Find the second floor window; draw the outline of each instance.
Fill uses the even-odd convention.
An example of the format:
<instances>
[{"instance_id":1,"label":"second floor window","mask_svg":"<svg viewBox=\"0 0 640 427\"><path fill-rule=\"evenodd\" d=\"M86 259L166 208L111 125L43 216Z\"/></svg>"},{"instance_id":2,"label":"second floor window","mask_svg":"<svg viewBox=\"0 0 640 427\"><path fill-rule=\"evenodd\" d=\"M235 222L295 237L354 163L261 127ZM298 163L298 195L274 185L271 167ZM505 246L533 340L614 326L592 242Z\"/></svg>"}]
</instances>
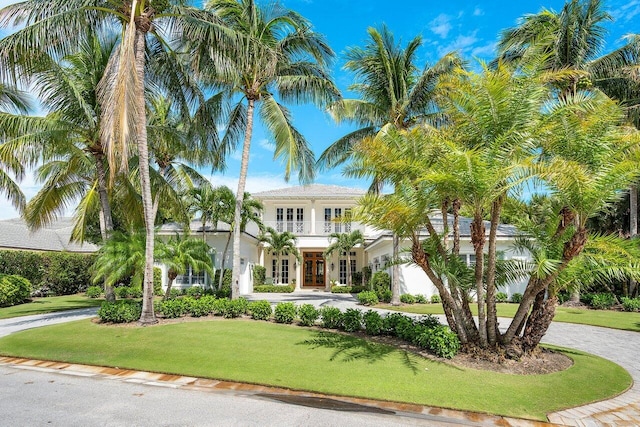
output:
<instances>
[{"instance_id":1,"label":"second floor window","mask_svg":"<svg viewBox=\"0 0 640 427\"><path fill-rule=\"evenodd\" d=\"M304 208L276 208L276 231L280 233L284 231L293 232L300 234L304 232Z\"/></svg>"}]
</instances>

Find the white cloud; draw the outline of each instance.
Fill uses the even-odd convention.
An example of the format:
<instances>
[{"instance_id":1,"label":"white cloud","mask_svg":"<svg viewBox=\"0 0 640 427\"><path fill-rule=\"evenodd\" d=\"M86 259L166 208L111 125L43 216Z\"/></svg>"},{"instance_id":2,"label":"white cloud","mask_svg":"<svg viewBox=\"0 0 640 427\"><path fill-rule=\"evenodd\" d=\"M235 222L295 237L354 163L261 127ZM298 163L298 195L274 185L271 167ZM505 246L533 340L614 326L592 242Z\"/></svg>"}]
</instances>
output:
<instances>
[{"instance_id":1,"label":"white cloud","mask_svg":"<svg viewBox=\"0 0 640 427\"><path fill-rule=\"evenodd\" d=\"M474 12L473 10L473 15L476 16L480 16L484 15L484 10L483 10L479 7L475 7Z\"/></svg>"},{"instance_id":2,"label":"white cloud","mask_svg":"<svg viewBox=\"0 0 640 427\"><path fill-rule=\"evenodd\" d=\"M260 139L262 140L258 141L258 145L265 150L272 153L275 151L275 144L266 139Z\"/></svg>"},{"instance_id":3,"label":"white cloud","mask_svg":"<svg viewBox=\"0 0 640 427\"><path fill-rule=\"evenodd\" d=\"M451 21L451 17L445 14L440 14L433 20L429 23L430 29L433 33L439 36L443 39L447 37L449 32L452 28Z\"/></svg>"},{"instance_id":4,"label":"white cloud","mask_svg":"<svg viewBox=\"0 0 640 427\"><path fill-rule=\"evenodd\" d=\"M495 56L497 43L495 42L491 42L485 45L473 48L471 52L472 56L477 57L491 57Z\"/></svg>"},{"instance_id":5,"label":"white cloud","mask_svg":"<svg viewBox=\"0 0 640 427\"><path fill-rule=\"evenodd\" d=\"M611 8L613 9L610 12L614 19L617 21L629 22L638 15L640 14L640 0L632 0Z\"/></svg>"},{"instance_id":6,"label":"white cloud","mask_svg":"<svg viewBox=\"0 0 640 427\"><path fill-rule=\"evenodd\" d=\"M472 33L467 35L459 35L450 43L446 45L438 47L438 52L440 56L452 51L457 51L462 54L469 52L473 47L473 45L479 40L476 36L477 30Z\"/></svg>"}]
</instances>

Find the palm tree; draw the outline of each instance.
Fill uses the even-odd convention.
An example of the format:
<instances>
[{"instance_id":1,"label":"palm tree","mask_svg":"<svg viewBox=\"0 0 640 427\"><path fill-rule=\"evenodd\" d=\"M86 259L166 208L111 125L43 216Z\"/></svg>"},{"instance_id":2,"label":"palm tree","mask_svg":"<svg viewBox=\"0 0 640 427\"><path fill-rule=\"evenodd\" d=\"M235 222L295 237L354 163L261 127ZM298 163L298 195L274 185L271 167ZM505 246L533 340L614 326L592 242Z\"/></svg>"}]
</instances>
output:
<instances>
[{"instance_id":1,"label":"palm tree","mask_svg":"<svg viewBox=\"0 0 640 427\"><path fill-rule=\"evenodd\" d=\"M279 233L272 227L267 227L265 233L261 233L259 237L259 241L268 245L265 250L272 255L276 257L276 274L274 278L274 283L279 283L280 277L280 259L282 255L293 255L301 263L301 256L296 246L297 239L293 233L286 231Z\"/></svg>"},{"instance_id":2,"label":"palm tree","mask_svg":"<svg viewBox=\"0 0 640 427\"><path fill-rule=\"evenodd\" d=\"M165 299L169 296L172 285L176 277L186 273L189 266L196 272L204 270L212 277L214 273L211 263L210 253L211 249L207 243L198 239L187 237L180 238L180 235L176 235L167 242L159 242L156 252L156 259L168 267L168 283L164 298Z\"/></svg>"},{"instance_id":3,"label":"palm tree","mask_svg":"<svg viewBox=\"0 0 640 427\"><path fill-rule=\"evenodd\" d=\"M209 0L207 7L216 13L225 24L240 36L235 49L224 51L224 55L209 56L210 43L199 43L200 53L192 55L199 62L193 66L200 72L208 74L208 81L217 81L227 85L231 94L239 94L240 100L233 109L227 130L229 139L239 140L244 129L241 166L236 197L234 223L232 297L237 299L239 292L240 254L240 233L242 202L245 189L255 110L258 106L260 117L275 143L274 157L282 159L284 163L285 179L289 179L291 173L297 170L301 182L309 182L313 177L314 158L306 140L300 132L293 127L291 113L275 99L277 94L282 101L291 103L312 102L317 105L323 105L336 99L339 94L326 69L328 62L334 55L322 36L313 31L308 21L298 14L277 4L266 7L259 7L254 0ZM213 60L219 62L217 67L209 66Z\"/></svg>"},{"instance_id":4,"label":"palm tree","mask_svg":"<svg viewBox=\"0 0 640 427\"><path fill-rule=\"evenodd\" d=\"M0 40L0 58L5 67L0 77L15 77L39 64L39 52L47 52L55 56L62 56L74 50L77 44L77 34L83 34L87 29L108 28L121 32L122 40L99 87L99 101L102 106L101 137L107 151L112 177L116 174L119 162L120 169L126 169L130 153L129 142L136 142L140 174L140 184L146 233L143 309L139 323L148 324L157 322L153 309L153 272L154 224L149 165L145 95L147 55L151 58L167 51L170 41L163 39L163 33L178 34L206 43L209 47L222 44L224 28L216 17L185 5L183 0L158 1L138 0L109 1L105 0L54 0L45 2L29 0L0 9L0 26L25 27ZM179 78L181 67L174 61L175 66L167 65L176 55L172 51L163 57L166 61L161 73L156 76L159 83L171 87L166 93L183 94L181 85L190 80Z\"/></svg>"},{"instance_id":5,"label":"palm tree","mask_svg":"<svg viewBox=\"0 0 640 427\"><path fill-rule=\"evenodd\" d=\"M366 47L352 47L347 50L347 62L344 68L354 73L357 81L348 89L360 94L362 99L349 99L339 100L330 106L329 111L336 122L352 122L361 127L331 144L321 155L318 161L319 168L332 168L353 159L358 155L354 148L357 142L382 135L390 129L406 130L419 123L438 123L441 118L437 105L437 83L442 76L451 73L456 66L460 64L460 59L453 53L447 54L433 66L420 70L416 64L417 52L422 43L421 37L415 37L403 48L395 43L393 35L384 25L380 30L369 28L368 32L370 39ZM392 278L392 304L399 305L399 264L394 262ZM378 191L385 179L382 175L373 175L372 190ZM394 234L393 243L393 255L394 261L398 259L399 238Z\"/></svg>"},{"instance_id":6,"label":"palm tree","mask_svg":"<svg viewBox=\"0 0 640 427\"><path fill-rule=\"evenodd\" d=\"M14 181L11 175L7 174L7 170L13 172L17 179L21 179L24 174L24 168L20 159L2 149L0 149L0 186L0 192L4 192L16 209L23 210L25 203L25 197L19 187ZM15 87L0 83L0 117L10 112L17 112L26 113L29 108L29 102L25 93ZM4 124L0 122L0 141L4 142L8 138Z\"/></svg>"},{"instance_id":7,"label":"palm tree","mask_svg":"<svg viewBox=\"0 0 640 427\"><path fill-rule=\"evenodd\" d=\"M524 16L518 26L504 31L498 46L501 59L525 64L532 57L544 57L542 69L557 71L565 69L577 70L581 73L554 82L561 92L575 94L579 89L592 86L601 90L611 98L619 101L624 108L631 123L640 129L640 84L634 71L640 64L640 35L631 35L627 37L627 44L600 57L604 45L606 32L602 24L613 20L610 14L605 11L602 0L568 0L560 12L544 10L537 14ZM637 186L633 184L630 188L631 200L631 212L630 231L632 236L637 233Z\"/></svg>"},{"instance_id":8,"label":"palm tree","mask_svg":"<svg viewBox=\"0 0 640 427\"><path fill-rule=\"evenodd\" d=\"M145 256L145 235L142 233L124 233L119 231L115 231L100 249L93 267L94 271L93 278L95 284L102 280L111 287L119 281L123 279L131 277L132 281L132 286L139 287L142 285L144 276Z\"/></svg>"},{"instance_id":9,"label":"palm tree","mask_svg":"<svg viewBox=\"0 0 640 427\"><path fill-rule=\"evenodd\" d=\"M351 260L350 255L353 248L358 245L364 245L364 237L360 230L354 230L349 233L331 233L329 238L330 245L325 249L324 253L325 259L337 251L339 255L344 251L346 254L347 287L352 285Z\"/></svg>"},{"instance_id":10,"label":"palm tree","mask_svg":"<svg viewBox=\"0 0 640 427\"><path fill-rule=\"evenodd\" d=\"M199 211L202 228L202 241L206 241L206 223L210 222L213 224L217 224L217 220L213 221L217 209L218 201L215 193L212 187L209 183L204 183L189 190L188 210L192 216Z\"/></svg>"}]
</instances>

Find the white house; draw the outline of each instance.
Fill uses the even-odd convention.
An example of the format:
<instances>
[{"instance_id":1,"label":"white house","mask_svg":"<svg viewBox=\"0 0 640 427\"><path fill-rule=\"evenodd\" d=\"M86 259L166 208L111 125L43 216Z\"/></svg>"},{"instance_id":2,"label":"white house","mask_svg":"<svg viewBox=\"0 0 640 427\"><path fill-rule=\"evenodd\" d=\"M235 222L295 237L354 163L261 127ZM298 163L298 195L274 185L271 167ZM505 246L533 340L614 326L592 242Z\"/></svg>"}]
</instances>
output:
<instances>
[{"instance_id":1,"label":"white house","mask_svg":"<svg viewBox=\"0 0 640 427\"><path fill-rule=\"evenodd\" d=\"M392 270L388 263L392 255L392 234L388 231L380 231L356 222L348 222L351 210L356 204L358 198L364 194L365 190L329 185L313 184L254 193L253 197L264 204L263 223L279 232L290 231L296 236L301 262L292 255L280 257L280 274L276 275L276 260L257 239L258 229L251 223L241 239L241 259L240 294L252 293L253 287L252 271L255 264L264 266L269 280L279 275L281 283L295 284L296 289L305 290L323 289L331 282L346 283L347 267L353 272L360 272L364 266L369 266L373 273L384 270L391 275ZM330 243L328 236L332 233L349 232L356 229L361 230L365 238L365 247L355 247L350 255L351 265L347 266L346 254L335 254L325 260L323 253ZM429 296L437 292L422 270L416 266L408 264L401 266L399 279L402 293L421 294ZM229 226L221 223L216 227L207 226L204 231L206 240L215 250L213 257L215 267L220 268L224 250L229 234ZM513 226L501 225L498 231L498 250L505 259L527 259L524 255L514 252L512 246L517 231ZM461 240L460 256L471 265L476 261L470 239L470 219L460 218ZM203 274L189 273L177 279L175 286L186 287L196 284L205 284L208 278ZM522 293L526 283L519 283L502 290L510 295L516 292ZM160 234L167 236L180 230L177 226L169 224L160 228ZM191 225L192 235L202 234L202 224L195 220ZM225 268L232 268L232 249L230 244L225 257ZM438 231L442 230L442 217L435 215L432 220ZM408 242L403 242L401 250L408 250Z\"/></svg>"}]
</instances>

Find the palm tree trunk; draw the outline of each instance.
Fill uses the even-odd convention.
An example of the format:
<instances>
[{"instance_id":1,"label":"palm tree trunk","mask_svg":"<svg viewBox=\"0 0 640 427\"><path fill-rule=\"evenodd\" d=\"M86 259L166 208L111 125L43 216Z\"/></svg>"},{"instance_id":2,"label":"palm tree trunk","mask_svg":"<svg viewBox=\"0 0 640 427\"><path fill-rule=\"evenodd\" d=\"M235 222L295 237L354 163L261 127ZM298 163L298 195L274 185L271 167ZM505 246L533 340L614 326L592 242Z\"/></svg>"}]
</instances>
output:
<instances>
[{"instance_id":1,"label":"palm tree trunk","mask_svg":"<svg viewBox=\"0 0 640 427\"><path fill-rule=\"evenodd\" d=\"M247 111L247 123L245 133L239 178L236 196L233 232L233 255L232 288L231 298L235 299L239 297L240 257L240 243L241 233L240 229L243 198L245 190L250 150L254 115L255 101L249 97Z\"/></svg>"},{"instance_id":2,"label":"palm tree trunk","mask_svg":"<svg viewBox=\"0 0 640 427\"><path fill-rule=\"evenodd\" d=\"M139 159L140 179L146 236L144 280L143 285L143 302L142 311L139 323L144 325L157 323L153 305L153 269L154 247L154 222L149 169L149 155L147 141L146 116L144 90L145 43L145 33L137 28L135 35L135 59L137 78L136 96L138 120L137 141Z\"/></svg>"},{"instance_id":3,"label":"palm tree trunk","mask_svg":"<svg viewBox=\"0 0 640 427\"><path fill-rule=\"evenodd\" d=\"M487 303L487 337L489 345L496 345L499 334L497 318L496 293L495 280L497 256L496 243L497 231L502 204L501 198L493 203L491 213L491 217L488 253L488 263L486 277L486 281L487 293L486 297Z\"/></svg>"},{"instance_id":4,"label":"palm tree trunk","mask_svg":"<svg viewBox=\"0 0 640 427\"><path fill-rule=\"evenodd\" d=\"M95 156L97 175L98 192L100 201L100 209L99 213L100 221L101 235L103 243L107 240L113 231L113 223L107 190L107 183L106 172L104 166L104 154L98 152ZM113 286L107 283L105 278L104 283L105 300L109 302L115 302L116 299Z\"/></svg>"},{"instance_id":5,"label":"palm tree trunk","mask_svg":"<svg viewBox=\"0 0 640 427\"><path fill-rule=\"evenodd\" d=\"M392 254L394 263L392 267L392 278L391 289L392 293L391 304L396 306L400 305L400 286L399 279L400 267L397 262L399 250L399 236L395 233L393 234L392 249Z\"/></svg>"},{"instance_id":6,"label":"palm tree trunk","mask_svg":"<svg viewBox=\"0 0 640 427\"><path fill-rule=\"evenodd\" d=\"M638 233L638 189L636 185L632 185L630 188L630 220L629 235L631 239L635 238ZM630 279L628 287L625 292L627 297L631 297L633 295L636 285L636 280Z\"/></svg>"},{"instance_id":7,"label":"palm tree trunk","mask_svg":"<svg viewBox=\"0 0 640 427\"><path fill-rule=\"evenodd\" d=\"M230 230L225 246L221 261L221 273L219 277L219 281L218 288L219 290L222 289L224 271L225 265L226 255L231 238L231 232Z\"/></svg>"},{"instance_id":8,"label":"palm tree trunk","mask_svg":"<svg viewBox=\"0 0 640 427\"><path fill-rule=\"evenodd\" d=\"M163 301L167 300L170 296L170 292L172 288L172 285L175 279L176 275L172 278L171 277L171 272L169 275L169 281L167 285L167 288L164 295L162 299Z\"/></svg>"},{"instance_id":9,"label":"palm tree trunk","mask_svg":"<svg viewBox=\"0 0 640 427\"><path fill-rule=\"evenodd\" d=\"M347 248L346 255L346 263L347 263L346 267L347 281L347 286L352 286L352 280L351 271L350 264L351 266L350 259L350 250L351 249Z\"/></svg>"},{"instance_id":10,"label":"palm tree trunk","mask_svg":"<svg viewBox=\"0 0 640 427\"><path fill-rule=\"evenodd\" d=\"M476 260L475 269L475 279L477 300L478 312L478 324L480 344L483 348L487 346L487 332L486 325L485 302L483 278L484 256L483 250L485 241L485 229L483 220L480 212L476 211L471 227L471 238L475 251Z\"/></svg>"}]
</instances>

